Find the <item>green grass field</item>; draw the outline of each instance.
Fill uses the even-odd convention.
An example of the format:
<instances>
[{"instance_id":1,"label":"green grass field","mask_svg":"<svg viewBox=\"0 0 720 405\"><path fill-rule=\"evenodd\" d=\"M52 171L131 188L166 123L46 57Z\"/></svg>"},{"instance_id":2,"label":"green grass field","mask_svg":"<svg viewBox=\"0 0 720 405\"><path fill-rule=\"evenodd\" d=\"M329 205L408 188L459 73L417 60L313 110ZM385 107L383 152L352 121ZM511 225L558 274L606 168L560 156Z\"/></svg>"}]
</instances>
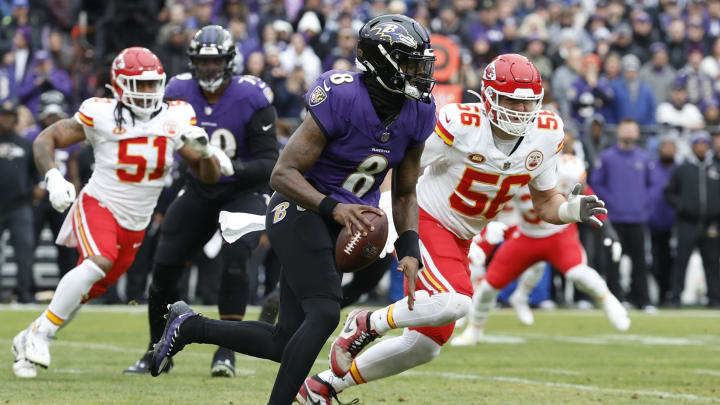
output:
<instances>
[{"instance_id":1,"label":"green grass field","mask_svg":"<svg viewBox=\"0 0 720 405\"><path fill-rule=\"evenodd\" d=\"M356 397L364 404L689 404L720 403L720 312L699 310L663 311L655 315L633 312L631 330L623 335L611 328L600 311L574 311L536 312L536 325L528 328L520 324L510 310L503 310L492 314L487 333L495 341L470 348L446 347L435 361L406 373L347 390L339 396L345 403ZM122 370L138 359L147 340L147 321L144 307L88 307L53 341L51 369L38 371L37 379L23 380L14 377L11 366L13 359L10 349L12 337L38 315L41 309L11 309L4 305L0 309L0 383L0 404L266 404L278 366L268 361L237 355L238 376L233 379L214 379L209 376L212 346L191 345L176 357L176 366L171 373L158 378L122 375ZM326 368L328 344L319 357L312 372L318 372ZM249 310L249 318L257 319L257 310ZM213 317L212 308L199 308Z\"/></svg>"}]
</instances>

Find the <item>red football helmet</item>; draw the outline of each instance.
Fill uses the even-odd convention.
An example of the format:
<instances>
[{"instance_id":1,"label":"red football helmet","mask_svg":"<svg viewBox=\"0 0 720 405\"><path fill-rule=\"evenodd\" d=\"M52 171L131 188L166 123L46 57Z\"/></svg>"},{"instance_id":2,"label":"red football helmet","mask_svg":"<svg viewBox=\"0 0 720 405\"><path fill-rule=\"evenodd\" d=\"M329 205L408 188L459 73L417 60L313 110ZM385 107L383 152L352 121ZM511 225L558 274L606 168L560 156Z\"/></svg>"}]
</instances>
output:
<instances>
[{"instance_id":1,"label":"red football helmet","mask_svg":"<svg viewBox=\"0 0 720 405\"><path fill-rule=\"evenodd\" d=\"M165 82L166 76L160 59L152 52L146 48L140 47L130 47L120 52L111 64L111 86L107 86L113 93L115 97L129 108L136 114L143 116L149 115L159 108L164 96Z\"/></svg>"},{"instance_id":2,"label":"red football helmet","mask_svg":"<svg viewBox=\"0 0 720 405\"><path fill-rule=\"evenodd\" d=\"M543 88L539 70L525 57L518 54L505 54L496 57L487 65L483 72L481 98L485 106L486 113L491 123L509 135L518 136L523 136L537 117L542 105L543 94ZM500 96L504 96L514 100L523 101L524 111L517 111L499 105Z\"/></svg>"}]
</instances>

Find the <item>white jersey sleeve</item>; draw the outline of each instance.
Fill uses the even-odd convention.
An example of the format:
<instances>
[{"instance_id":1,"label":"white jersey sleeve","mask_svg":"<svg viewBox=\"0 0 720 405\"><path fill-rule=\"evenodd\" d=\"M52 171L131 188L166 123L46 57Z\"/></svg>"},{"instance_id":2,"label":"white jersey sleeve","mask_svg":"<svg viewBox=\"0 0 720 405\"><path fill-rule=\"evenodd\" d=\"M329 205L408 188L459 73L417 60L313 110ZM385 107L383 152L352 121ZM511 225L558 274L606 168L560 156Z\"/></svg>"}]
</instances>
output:
<instances>
[{"instance_id":1,"label":"white jersey sleeve","mask_svg":"<svg viewBox=\"0 0 720 405\"><path fill-rule=\"evenodd\" d=\"M537 190L544 191L554 188L557 184L557 176L556 169L558 160L564 146L564 125L562 119L555 113L550 111L544 110L539 115L535 122L533 134L538 137L542 137L547 138L548 145L551 149L555 144L555 150L547 163L540 173L534 177L530 184Z\"/></svg>"},{"instance_id":2,"label":"white jersey sleeve","mask_svg":"<svg viewBox=\"0 0 720 405\"><path fill-rule=\"evenodd\" d=\"M520 212L521 221L519 227L521 233L533 238L541 238L549 236L559 232L566 228L569 224L556 225L543 221L536 213L532 201L529 188L524 186L513 200ZM566 194L574 184L584 182L586 175L583 161L574 155L566 154L560 154L557 166L558 187Z\"/></svg>"}]
</instances>

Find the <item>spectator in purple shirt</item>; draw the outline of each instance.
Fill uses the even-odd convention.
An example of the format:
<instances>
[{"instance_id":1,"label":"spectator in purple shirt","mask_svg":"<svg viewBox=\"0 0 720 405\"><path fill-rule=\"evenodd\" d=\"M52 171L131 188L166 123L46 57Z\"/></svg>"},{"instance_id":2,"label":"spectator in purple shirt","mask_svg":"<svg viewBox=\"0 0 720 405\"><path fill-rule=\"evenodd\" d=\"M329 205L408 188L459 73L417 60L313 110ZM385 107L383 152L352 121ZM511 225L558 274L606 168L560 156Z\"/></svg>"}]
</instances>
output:
<instances>
[{"instance_id":1,"label":"spectator in purple shirt","mask_svg":"<svg viewBox=\"0 0 720 405\"><path fill-rule=\"evenodd\" d=\"M38 104L42 93L52 90L60 91L68 100L71 96L72 86L69 74L65 71L55 67L54 62L47 51L36 52L32 67L26 76L19 90L19 100L35 115L38 111Z\"/></svg>"},{"instance_id":2,"label":"spectator in purple shirt","mask_svg":"<svg viewBox=\"0 0 720 405\"><path fill-rule=\"evenodd\" d=\"M674 257L671 253L672 249L670 243L675 222L675 211L664 198L663 191L675 166L676 143L677 134L672 131L660 137L658 149L658 158L650 163L649 167L651 183L650 192L650 202L651 208L648 223L650 231L653 258L651 270L658 284L659 290L659 304L664 306L669 298L670 300L671 276Z\"/></svg>"},{"instance_id":3,"label":"spectator in purple shirt","mask_svg":"<svg viewBox=\"0 0 720 405\"><path fill-rule=\"evenodd\" d=\"M623 119L617 129L617 144L605 150L601 155L592 174L590 184L598 196L606 203L609 219L613 224L619 236L623 251L630 257L632 263L631 282L631 290L628 298L629 302L638 308L655 311L649 302L646 275L645 248L645 234L650 208L650 193L649 156L636 145L640 132L638 123L631 119ZM616 280L607 280L609 284Z\"/></svg>"}]
</instances>

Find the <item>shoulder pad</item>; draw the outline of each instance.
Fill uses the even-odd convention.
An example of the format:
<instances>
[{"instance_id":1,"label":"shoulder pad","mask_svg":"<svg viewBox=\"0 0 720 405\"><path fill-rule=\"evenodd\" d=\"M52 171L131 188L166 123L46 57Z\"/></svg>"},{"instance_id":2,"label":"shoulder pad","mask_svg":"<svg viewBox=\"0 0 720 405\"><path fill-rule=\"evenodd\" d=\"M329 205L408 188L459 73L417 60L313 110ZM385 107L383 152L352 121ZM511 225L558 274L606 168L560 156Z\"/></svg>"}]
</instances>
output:
<instances>
[{"instance_id":1,"label":"shoulder pad","mask_svg":"<svg viewBox=\"0 0 720 405\"><path fill-rule=\"evenodd\" d=\"M438 115L438 119L435 131L438 136L448 145L452 146L455 140L455 137L462 136L480 127L483 119L481 103L470 103L464 104L454 103L443 106L440 110Z\"/></svg>"},{"instance_id":2,"label":"shoulder pad","mask_svg":"<svg viewBox=\"0 0 720 405\"><path fill-rule=\"evenodd\" d=\"M85 100L80 106L75 116L78 121L83 125L89 127L94 127L96 119L107 111L114 109L117 101L115 99L94 97Z\"/></svg>"},{"instance_id":3,"label":"shoulder pad","mask_svg":"<svg viewBox=\"0 0 720 405\"><path fill-rule=\"evenodd\" d=\"M538 136L547 137L549 142L553 144L555 154L562 151L564 144L564 124L561 117L554 112L547 110L542 110L535 121L533 132Z\"/></svg>"},{"instance_id":4,"label":"shoulder pad","mask_svg":"<svg viewBox=\"0 0 720 405\"><path fill-rule=\"evenodd\" d=\"M256 102L251 103L257 108L260 108L264 106L263 104L271 104L274 98L274 94L268 85L261 79L255 76L249 75L242 75L240 76L234 76L233 79L241 86L245 88L241 91Z\"/></svg>"},{"instance_id":5,"label":"shoulder pad","mask_svg":"<svg viewBox=\"0 0 720 405\"><path fill-rule=\"evenodd\" d=\"M192 74L189 72L185 72L174 76L171 80L182 80L180 81L191 80L192 78Z\"/></svg>"},{"instance_id":6,"label":"shoulder pad","mask_svg":"<svg viewBox=\"0 0 720 405\"><path fill-rule=\"evenodd\" d=\"M191 104L185 101L181 100L171 100L167 102L168 106L168 111L179 118L181 122L186 122L192 125L196 125L197 121L196 116L194 109Z\"/></svg>"}]
</instances>

